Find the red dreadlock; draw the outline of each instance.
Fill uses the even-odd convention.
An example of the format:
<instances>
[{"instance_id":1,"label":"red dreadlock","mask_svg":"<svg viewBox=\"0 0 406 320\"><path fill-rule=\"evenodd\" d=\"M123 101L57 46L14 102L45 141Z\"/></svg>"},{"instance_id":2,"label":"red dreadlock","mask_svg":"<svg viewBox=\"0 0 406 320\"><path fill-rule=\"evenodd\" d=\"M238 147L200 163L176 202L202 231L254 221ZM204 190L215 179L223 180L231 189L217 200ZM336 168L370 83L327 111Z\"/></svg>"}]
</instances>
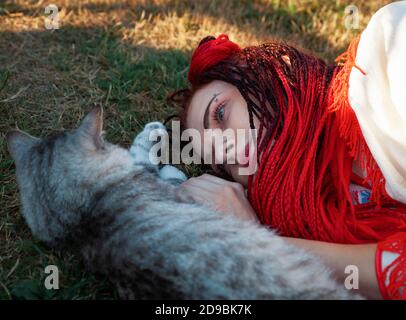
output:
<instances>
[{"instance_id":1,"label":"red dreadlock","mask_svg":"<svg viewBox=\"0 0 406 320\"><path fill-rule=\"evenodd\" d=\"M216 79L231 83L239 89L247 103L252 129L254 116L258 117L260 124L258 136L262 137L258 146L259 164L257 174L249 177L248 196L254 209L263 223L277 229L281 235L341 243L364 243L380 241L399 231L406 231L406 205L391 199L384 190L385 181L364 140L354 113L348 103L347 90L348 77L355 57L356 40L347 53L345 66L328 66L320 59L303 53L293 47L279 43L268 43L241 49L223 34L216 38L207 36L194 52L188 78L194 87ZM368 175L364 181L372 186L371 202L359 205L353 205L349 189L350 182L353 176L352 167L355 158L360 157ZM275 144L270 146L275 138Z\"/></svg>"}]
</instances>

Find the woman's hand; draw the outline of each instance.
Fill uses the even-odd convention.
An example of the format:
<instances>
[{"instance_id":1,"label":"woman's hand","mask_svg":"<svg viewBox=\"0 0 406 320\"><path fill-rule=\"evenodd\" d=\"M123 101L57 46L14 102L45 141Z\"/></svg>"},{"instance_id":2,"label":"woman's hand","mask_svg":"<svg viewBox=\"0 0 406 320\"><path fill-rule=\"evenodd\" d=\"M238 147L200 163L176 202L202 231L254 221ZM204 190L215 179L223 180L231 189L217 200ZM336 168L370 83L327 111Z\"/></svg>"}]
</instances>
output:
<instances>
[{"instance_id":1,"label":"woman's hand","mask_svg":"<svg viewBox=\"0 0 406 320\"><path fill-rule=\"evenodd\" d=\"M179 192L186 192L197 202L206 205L219 212L226 214L232 214L240 218L250 220L259 221L245 194L244 187L240 184L236 182L231 182L215 176L207 174L203 174L202 176L191 178L180 185Z\"/></svg>"}]
</instances>

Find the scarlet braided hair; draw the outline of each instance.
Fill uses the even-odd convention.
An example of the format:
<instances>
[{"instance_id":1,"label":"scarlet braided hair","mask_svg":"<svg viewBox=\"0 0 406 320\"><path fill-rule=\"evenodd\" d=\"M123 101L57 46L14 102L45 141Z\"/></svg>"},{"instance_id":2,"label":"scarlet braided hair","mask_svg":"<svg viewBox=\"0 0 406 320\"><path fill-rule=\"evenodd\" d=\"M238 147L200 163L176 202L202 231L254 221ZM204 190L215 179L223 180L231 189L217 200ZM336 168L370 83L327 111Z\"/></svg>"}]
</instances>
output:
<instances>
[{"instance_id":1,"label":"scarlet braided hair","mask_svg":"<svg viewBox=\"0 0 406 320\"><path fill-rule=\"evenodd\" d=\"M340 76L343 66L328 65L322 60L282 43L267 43L241 49L221 34L221 42L212 37L205 37L194 53L188 77L193 89L186 89L188 96L184 103L183 120L186 119L188 103L196 90L213 80L221 80L236 86L247 103L250 125L253 129L253 116L258 117L260 124L258 134L261 138L258 143L259 166L256 174L248 179L248 198L262 223L278 230L281 235L341 243L360 243L377 242L398 231L406 231L406 205L391 199L382 188L384 180L377 166L368 165L368 182L373 183L371 202L361 205L353 205L349 189L352 176L352 165L356 154L340 128L344 127L340 121L346 117L330 107L334 101L333 78ZM360 133L360 145L367 149ZM354 120L348 111L347 118Z\"/></svg>"}]
</instances>

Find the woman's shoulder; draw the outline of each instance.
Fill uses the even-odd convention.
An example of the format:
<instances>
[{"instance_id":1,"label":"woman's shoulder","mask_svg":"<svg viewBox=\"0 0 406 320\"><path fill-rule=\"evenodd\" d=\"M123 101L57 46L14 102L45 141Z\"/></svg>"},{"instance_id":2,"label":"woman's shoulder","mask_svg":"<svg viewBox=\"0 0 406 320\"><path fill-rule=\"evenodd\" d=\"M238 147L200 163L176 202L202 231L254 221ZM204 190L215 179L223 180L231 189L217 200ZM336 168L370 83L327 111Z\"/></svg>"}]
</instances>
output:
<instances>
[{"instance_id":1,"label":"woman's shoulder","mask_svg":"<svg viewBox=\"0 0 406 320\"><path fill-rule=\"evenodd\" d=\"M354 67L350 74L348 95L351 107L355 112L366 142L373 156L381 170L386 180L386 190L391 197L406 204L406 142L406 111L405 107L406 93L404 86L406 70L406 7L406 1L400 1L384 6L373 15L366 28L362 33L359 41L355 60L355 64L358 68Z\"/></svg>"},{"instance_id":2,"label":"woman's shoulder","mask_svg":"<svg viewBox=\"0 0 406 320\"><path fill-rule=\"evenodd\" d=\"M354 99L353 107L361 103L360 100L370 99L379 95L378 98L383 97L380 91L375 89L384 89L390 85L391 87L400 85L399 80L403 81L406 70L406 65L404 58L406 51L406 1L394 2L382 7L372 16L367 26L361 34L356 54L355 63L358 68L353 68L350 77L350 99ZM383 107L385 104L380 103ZM383 102L378 99L376 101ZM402 87L402 94L404 90Z\"/></svg>"},{"instance_id":3,"label":"woman's shoulder","mask_svg":"<svg viewBox=\"0 0 406 320\"><path fill-rule=\"evenodd\" d=\"M390 3L382 7L378 10L376 12L374 15L378 16L382 15L393 14L395 13L396 14L400 12L401 10L405 10L406 8L406 1L402 0L403 1L398 1Z\"/></svg>"},{"instance_id":4,"label":"woman's shoulder","mask_svg":"<svg viewBox=\"0 0 406 320\"><path fill-rule=\"evenodd\" d=\"M399 23L406 18L406 1L397 1L384 6L374 13L369 22L367 28L371 27L371 25L378 24L383 25L381 24L388 25L395 25Z\"/></svg>"}]
</instances>

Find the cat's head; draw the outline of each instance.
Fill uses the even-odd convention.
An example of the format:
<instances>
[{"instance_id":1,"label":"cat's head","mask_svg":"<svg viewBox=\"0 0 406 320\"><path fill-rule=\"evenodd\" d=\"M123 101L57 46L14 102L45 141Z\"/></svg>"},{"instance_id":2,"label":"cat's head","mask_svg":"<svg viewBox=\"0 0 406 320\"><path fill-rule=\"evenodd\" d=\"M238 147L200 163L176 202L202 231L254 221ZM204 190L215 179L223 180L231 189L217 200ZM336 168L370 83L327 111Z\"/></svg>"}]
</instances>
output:
<instances>
[{"instance_id":1,"label":"cat's head","mask_svg":"<svg viewBox=\"0 0 406 320\"><path fill-rule=\"evenodd\" d=\"M81 214L90 208L91 198L97 190L99 184L112 170L129 165L131 158L128 151L105 141L102 136L103 113L101 108L97 107L87 114L78 128L73 130L68 130L43 138L37 138L18 130L9 131L6 136L10 152L16 164L16 174L22 208L22 213L34 236L51 245L64 237L67 227L75 225L81 218Z\"/></svg>"}]
</instances>

